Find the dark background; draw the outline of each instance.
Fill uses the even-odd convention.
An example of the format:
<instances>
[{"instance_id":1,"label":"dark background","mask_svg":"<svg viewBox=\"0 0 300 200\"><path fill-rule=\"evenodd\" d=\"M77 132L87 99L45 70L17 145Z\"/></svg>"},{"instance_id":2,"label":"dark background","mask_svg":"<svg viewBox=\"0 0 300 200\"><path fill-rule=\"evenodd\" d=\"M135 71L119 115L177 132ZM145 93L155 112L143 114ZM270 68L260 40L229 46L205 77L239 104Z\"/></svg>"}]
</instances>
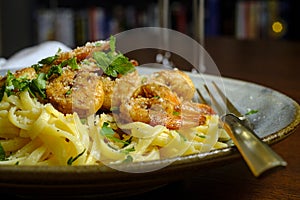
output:
<instances>
[{"instance_id":1,"label":"dark background","mask_svg":"<svg viewBox=\"0 0 300 200\"><path fill-rule=\"evenodd\" d=\"M150 0L146 2L138 0L130 0L126 1L116 0L104 1L106 0L50 0L1 0L0 5L0 57L8 57L22 48L34 45L38 43L37 36L37 20L39 20L37 16L37 10L44 9L69 8L75 11L84 8L88 8L96 6L103 7L111 17L115 7L120 6L124 8L129 5L133 6L137 10L146 10L150 4L157 4L160 0ZM206 21L206 33L205 37L225 37L236 38L235 30L236 26L236 6L239 0L228 0L224 1L218 0L205 0L206 11L205 15ZM299 22L300 16L299 12L300 4L298 0L270 0L268 1L242 1L245 2L275 2L279 3L279 12L278 17L286 22L286 32L281 36L276 38L272 38L264 36L259 36L253 39L266 40L272 39L281 40L286 40L297 41L300 39ZM184 19L187 27L184 33L193 37L193 18L192 14L193 8L193 0L170 0L170 9L176 3L181 5L181 8L185 8L185 14ZM175 20L174 11L170 11L170 19L174 19L170 22L169 27L176 30L180 30L180 28ZM120 30L124 30L134 28L129 26L124 22ZM79 42L75 41L74 47L78 45L83 45Z\"/></svg>"}]
</instances>

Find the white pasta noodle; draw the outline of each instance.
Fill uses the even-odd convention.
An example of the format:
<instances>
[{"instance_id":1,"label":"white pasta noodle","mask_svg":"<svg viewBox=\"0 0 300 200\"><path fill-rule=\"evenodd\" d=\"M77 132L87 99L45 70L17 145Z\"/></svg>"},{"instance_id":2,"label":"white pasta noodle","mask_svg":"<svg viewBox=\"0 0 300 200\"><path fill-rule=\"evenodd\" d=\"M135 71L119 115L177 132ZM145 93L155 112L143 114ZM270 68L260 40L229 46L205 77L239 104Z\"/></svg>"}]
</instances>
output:
<instances>
[{"instance_id":1,"label":"white pasta noodle","mask_svg":"<svg viewBox=\"0 0 300 200\"><path fill-rule=\"evenodd\" d=\"M226 137L226 132L220 128L218 122L219 119L217 115L208 116L207 124L183 130L170 130L161 125L153 126L140 122L134 122L120 125L116 123L112 115L106 114L92 115L83 120L76 113L63 115L50 104L45 104L39 103L37 99L31 97L28 91L24 91L17 95L10 95L9 98L5 92L0 105L0 140L1 146L7 155L4 160L0 161L1 165L12 165L16 164L21 165L94 165L116 163L120 163L129 158L134 162L154 160L209 151L213 149L226 147L226 144L218 140L220 136ZM114 138L103 132L105 128L109 131L113 131ZM116 130L124 130L121 133Z\"/></svg>"}]
</instances>

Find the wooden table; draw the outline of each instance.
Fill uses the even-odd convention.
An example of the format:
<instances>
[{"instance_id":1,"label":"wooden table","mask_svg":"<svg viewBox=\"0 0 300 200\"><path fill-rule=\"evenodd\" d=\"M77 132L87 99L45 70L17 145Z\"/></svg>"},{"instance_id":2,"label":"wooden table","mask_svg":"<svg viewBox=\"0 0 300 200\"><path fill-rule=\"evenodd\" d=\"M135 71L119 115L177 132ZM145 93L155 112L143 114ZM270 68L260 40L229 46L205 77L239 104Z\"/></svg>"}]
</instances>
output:
<instances>
[{"instance_id":1,"label":"wooden table","mask_svg":"<svg viewBox=\"0 0 300 200\"><path fill-rule=\"evenodd\" d=\"M158 199L169 196L178 199L201 199L237 199L242 200L281 199L290 200L300 199L300 127L294 133L279 143L272 145L272 148L285 159L288 163L287 167L273 172L259 178L254 177L242 159L232 163L205 171L200 173L194 177L183 182L177 182L148 193L132 197L130 199ZM206 40L206 49L217 65L222 75L222 76L235 78L253 82L272 88L289 96L300 103L300 43L288 41L242 41L226 38L211 38Z\"/></svg>"}]
</instances>

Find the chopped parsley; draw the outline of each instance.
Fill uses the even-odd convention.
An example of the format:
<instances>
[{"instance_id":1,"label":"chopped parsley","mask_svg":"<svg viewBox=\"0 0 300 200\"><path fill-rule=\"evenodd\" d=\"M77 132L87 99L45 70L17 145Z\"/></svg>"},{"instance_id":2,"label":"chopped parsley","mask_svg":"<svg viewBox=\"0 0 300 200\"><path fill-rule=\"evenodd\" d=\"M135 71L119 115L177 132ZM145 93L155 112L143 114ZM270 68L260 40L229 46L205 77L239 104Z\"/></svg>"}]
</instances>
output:
<instances>
[{"instance_id":1,"label":"chopped parsley","mask_svg":"<svg viewBox=\"0 0 300 200\"><path fill-rule=\"evenodd\" d=\"M106 75L113 77L117 77L119 74L124 75L131 72L135 71L135 68L133 64L129 61L127 57L120 53L116 53L115 50L115 37L111 36L110 39L110 50L109 52L105 52L101 51L93 53L93 57L96 61L99 68L101 68Z\"/></svg>"},{"instance_id":2,"label":"chopped parsley","mask_svg":"<svg viewBox=\"0 0 300 200\"><path fill-rule=\"evenodd\" d=\"M72 90L70 88L65 94L66 96L67 94L67 96L72 94Z\"/></svg>"},{"instance_id":3,"label":"chopped parsley","mask_svg":"<svg viewBox=\"0 0 300 200\"><path fill-rule=\"evenodd\" d=\"M206 135L203 135L196 133L196 137L197 136L201 138L206 138Z\"/></svg>"},{"instance_id":4,"label":"chopped parsley","mask_svg":"<svg viewBox=\"0 0 300 200\"><path fill-rule=\"evenodd\" d=\"M46 86L46 82L45 77L47 76L43 73L40 73L37 78L32 80L30 84L30 93L35 96L35 93L39 94L44 100L46 97L46 92L45 94Z\"/></svg>"},{"instance_id":5,"label":"chopped parsley","mask_svg":"<svg viewBox=\"0 0 300 200\"><path fill-rule=\"evenodd\" d=\"M12 71L8 71L7 73L7 77L5 83L5 89L4 89L8 96L9 96L16 93L16 92L20 92L24 91L29 87L30 83L30 81L25 77L16 78L11 72Z\"/></svg>"},{"instance_id":6,"label":"chopped parsley","mask_svg":"<svg viewBox=\"0 0 300 200\"><path fill-rule=\"evenodd\" d=\"M3 147L2 146L0 142L0 161L5 161L6 159L6 154Z\"/></svg>"},{"instance_id":7,"label":"chopped parsley","mask_svg":"<svg viewBox=\"0 0 300 200\"><path fill-rule=\"evenodd\" d=\"M53 63L58 57L57 53L56 55L45 58L39 61L38 62L38 63L31 66L32 67L34 68L36 72L40 72L38 71L45 65L49 65L53 64ZM60 48L58 51L59 54L60 50Z\"/></svg>"},{"instance_id":8,"label":"chopped parsley","mask_svg":"<svg viewBox=\"0 0 300 200\"><path fill-rule=\"evenodd\" d=\"M102 127L100 131L100 134L107 138L108 139L109 139L115 142L123 143L125 145L131 144L130 143L131 140L124 141L119 139L119 138L114 137L115 132L114 131L110 126L109 128L109 124L108 122L104 122Z\"/></svg>"},{"instance_id":9,"label":"chopped parsley","mask_svg":"<svg viewBox=\"0 0 300 200\"><path fill-rule=\"evenodd\" d=\"M0 91L0 100L1 102L5 92L8 96L9 96L16 93L28 90L31 95L35 96L35 94L39 94L42 98L46 97L45 91L46 87L45 74L41 73L40 73L36 79L31 79L33 80L28 79L25 77L16 78L10 71L8 71L6 80Z\"/></svg>"},{"instance_id":10,"label":"chopped parsley","mask_svg":"<svg viewBox=\"0 0 300 200\"><path fill-rule=\"evenodd\" d=\"M56 74L60 76L61 75L63 71L61 65L61 64L59 65L55 65L51 66L50 70L48 72L45 77L45 79L49 79L53 74Z\"/></svg>"},{"instance_id":11,"label":"chopped parsley","mask_svg":"<svg viewBox=\"0 0 300 200\"><path fill-rule=\"evenodd\" d=\"M75 57L64 61L57 65L52 65L47 73L41 73L43 72L38 73L40 69L44 64L51 65L55 60L59 56L55 55L44 59L38 62L38 64L32 66L38 74L37 78L31 80L26 77L24 77L16 78L12 72L8 70L6 80L4 84L0 89L0 100L1 102L5 92L8 96L9 96L13 94L27 90L28 90L31 95L35 97L37 95L38 95L44 99L46 98L46 85L47 81L51 76L55 74L59 76L63 73L63 67L68 66L66 65L70 66L73 70L76 70L80 68ZM72 94L71 93L71 91L68 91L66 95Z\"/></svg>"},{"instance_id":12,"label":"chopped parsley","mask_svg":"<svg viewBox=\"0 0 300 200\"><path fill-rule=\"evenodd\" d=\"M60 75L62 71L62 68L68 65L72 68L71 69L75 70L80 68L78 64L77 65L77 61L76 57L71 58L67 60L65 60L58 65L55 65L51 66L53 64L55 60L57 60L59 56L58 53L62 52L60 48L54 56L50 56L39 61L38 62L38 63L31 66L32 67L34 68L36 72L39 72L41 68L45 65L49 65L51 68L47 75L47 79L48 78L53 74L57 74Z\"/></svg>"},{"instance_id":13,"label":"chopped parsley","mask_svg":"<svg viewBox=\"0 0 300 200\"><path fill-rule=\"evenodd\" d=\"M133 157L131 155L127 155L126 159L124 159L122 163L129 163L133 162Z\"/></svg>"},{"instance_id":14,"label":"chopped parsley","mask_svg":"<svg viewBox=\"0 0 300 200\"><path fill-rule=\"evenodd\" d=\"M133 139L132 135L130 138L126 140L123 146L123 148L129 145L132 141L132 137Z\"/></svg>"},{"instance_id":15,"label":"chopped parsley","mask_svg":"<svg viewBox=\"0 0 300 200\"><path fill-rule=\"evenodd\" d=\"M129 148L121 150L121 152L126 153L124 154L129 154L131 152L135 151L135 149L136 148L132 147L130 148Z\"/></svg>"},{"instance_id":16,"label":"chopped parsley","mask_svg":"<svg viewBox=\"0 0 300 200\"><path fill-rule=\"evenodd\" d=\"M77 63L77 61L76 57L74 57L68 60L68 64L71 68L71 69L75 70L80 69L80 67Z\"/></svg>"},{"instance_id":17,"label":"chopped parsley","mask_svg":"<svg viewBox=\"0 0 300 200\"><path fill-rule=\"evenodd\" d=\"M74 157L70 157L67 162L67 165L72 165L74 161L75 162L80 156L82 156L86 150L85 148L83 151L73 158Z\"/></svg>"},{"instance_id":18,"label":"chopped parsley","mask_svg":"<svg viewBox=\"0 0 300 200\"><path fill-rule=\"evenodd\" d=\"M115 111L119 111L119 107L115 106L112 106L110 109L110 111L113 111L111 112Z\"/></svg>"},{"instance_id":19,"label":"chopped parsley","mask_svg":"<svg viewBox=\"0 0 300 200\"><path fill-rule=\"evenodd\" d=\"M187 139L184 135L177 131L175 131L179 134L180 138L184 141L187 141Z\"/></svg>"},{"instance_id":20,"label":"chopped parsley","mask_svg":"<svg viewBox=\"0 0 300 200\"><path fill-rule=\"evenodd\" d=\"M245 116L255 114L259 111L257 110L251 110L253 109L249 110L246 114L245 112Z\"/></svg>"},{"instance_id":21,"label":"chopped parsley","mask_svg":"<svg viewBox=\"0 0 300 200\"><path fill-rule=\"evenodd\" d=\"M44 66L44 64L49 65L51 65L58 57L57 53L56 55L48 57L43 59L38 62L39 64L43 64Z\"/></svg>"},{"instance_id":22,"label":"chopped parsley","mask_svg":"<svg viewBox=\"0 0 300 200\"><path fill-rule=\"evenodd\" d=\"M181 113L177 111L173 111L173 115L175 116L179 116L180 114Z\"/></svg>"}]
</instances>

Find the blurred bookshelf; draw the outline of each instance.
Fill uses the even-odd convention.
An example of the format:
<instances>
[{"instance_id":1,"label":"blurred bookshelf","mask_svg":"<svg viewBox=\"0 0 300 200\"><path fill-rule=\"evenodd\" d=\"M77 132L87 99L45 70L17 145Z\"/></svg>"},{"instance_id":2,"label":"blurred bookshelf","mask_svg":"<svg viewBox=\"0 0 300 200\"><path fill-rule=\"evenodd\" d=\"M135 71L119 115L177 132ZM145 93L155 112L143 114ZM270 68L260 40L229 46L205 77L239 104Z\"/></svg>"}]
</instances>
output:
<instances>
[{"instance_id":1,"label":"blurred bookshelf","mask_svg":"<svg viewBox=\"0 0 300 200\"><path fill-rule=\"evenodd\" d=\"M107 38L111 35L130 29L140 27L156 27L161 26L159 19L159 2L165 0L148 0L147 2L138 0L129 0L125 1L119 0L44 0L28 0L24 1L14 0L0 2L1 15L0 40L0 56L8 57L18 49L37 44L44 41L51 40L58 40L73 48L77 46L82 45L88 41L93 41ZM205 0L205 38L216 37L228 37L241 40L258 40L262 39L279 40L299 40L300 34L298 23L300 3L294 0ZM195 38L193 7L196 0L169 0L168 24L168 28L176 30Z\"/></svg>"}]
</instances>

